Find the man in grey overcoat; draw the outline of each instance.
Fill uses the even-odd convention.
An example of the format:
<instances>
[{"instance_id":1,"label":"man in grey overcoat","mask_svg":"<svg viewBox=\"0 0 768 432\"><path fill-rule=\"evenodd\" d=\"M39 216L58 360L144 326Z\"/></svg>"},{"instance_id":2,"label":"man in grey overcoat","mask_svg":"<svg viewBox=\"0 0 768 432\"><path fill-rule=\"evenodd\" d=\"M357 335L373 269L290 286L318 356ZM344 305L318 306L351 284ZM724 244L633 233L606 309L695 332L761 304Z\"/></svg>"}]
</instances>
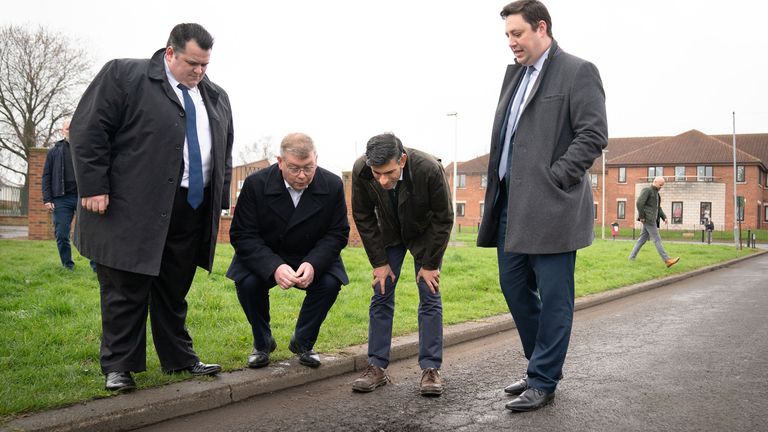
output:
<instances>
[{"instance_id":1,"label":"man in grey overcoat","mask_svg":"<svg viewBox=\"0 0 768 432\"><path fill-rule=\"evenodd\" d=\"M192 346L192 339L185 326L187 311L186 297L198 266L211 271L221 210L228 208L233 132L231 107L226 92L205 76L213 44L212 36L199 24L179 24L172 30L165 48L157 51L151 59L123 59L109 61L91 83L80 101L73 118L70 132L74 166L81 203L78 211L75 242L81 254L96 262L101 297L102 331L100 361L108 390L124 391L136 388L131 373L146 370L146 318L150 315L154 342L162 369L167 372L188 371L194 375L214 375L222 369L219 365L201 363Z\"/></svg>"},{"instance_id":2,"label":"man in grey overcoat","mask_svg":"<svg viewBox=\"0 0 768 432\"><path fill-rule=\"evenodd\" d=\"M576 250L590 245L594 237L593 198L587 171L608 143L604 92L597 68L593 64L564 52L552 37L550 16L545 6L537 0L520 0L505 6L501 12L509 45L516 59L506 70L493 126L484 213L478 237L478 247L497 247L500 286L518 330L528 364L526 374L504 390L515 397L505 407L516 412L538 409L552 400L562 372L570 337L574 307L574 275Z\"/></svg>"}]
</instances>

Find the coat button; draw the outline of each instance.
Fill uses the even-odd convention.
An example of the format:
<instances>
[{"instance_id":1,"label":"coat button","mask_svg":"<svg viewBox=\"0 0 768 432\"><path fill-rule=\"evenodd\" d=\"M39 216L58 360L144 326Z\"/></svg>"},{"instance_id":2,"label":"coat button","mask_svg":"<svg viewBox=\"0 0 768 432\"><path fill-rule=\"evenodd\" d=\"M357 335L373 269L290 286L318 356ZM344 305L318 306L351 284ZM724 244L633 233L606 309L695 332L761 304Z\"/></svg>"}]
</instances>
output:
<instances>
[{"instance_id":1,"label":"coat button","mask_svg":"<svg viewBox=\"0 0 768 432\"><path fill-rule=\"evenodd\" d=\"M178 144L175 148L176 150L180 150L181 148L180 144L179 146Z\"/></svg>"},{"instance_id":2,"label":"coat button","mask_svg":"<svg viewBox=\"0 0 768 432\"><path fill-rule=\"evenodd\" d=\"M168 183L173 183L174 181L174 179L172 178L168 178Z\"/></svg>"},{"instance_id":3,"label":"coat button","mask_svg":"<svg viewBox=\"0 0 768 432\"><path fill-rule=\"evenodd\" d=\"M185 116L185 112L184 111L180 111L179 114L180 117L184 117Z\"/></svg>"},{"instance_id":4,"label":"coat button","mask_svg":"<svg viewBox=\"0 0 768 432\"><path fill-rule=\"evenodd\" d=\"M165 218L166 216L167 218L167 214L166 212L162 212L161 215L161 217Z\"/></svg>"}]
</instances>

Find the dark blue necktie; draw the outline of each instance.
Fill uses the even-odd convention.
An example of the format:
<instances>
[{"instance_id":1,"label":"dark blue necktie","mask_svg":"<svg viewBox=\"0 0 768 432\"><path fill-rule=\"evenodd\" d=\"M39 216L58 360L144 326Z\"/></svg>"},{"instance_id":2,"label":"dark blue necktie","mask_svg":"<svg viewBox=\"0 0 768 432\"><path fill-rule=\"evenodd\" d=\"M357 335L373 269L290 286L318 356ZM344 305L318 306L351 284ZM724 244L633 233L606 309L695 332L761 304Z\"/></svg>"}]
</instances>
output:
<instances>
[{"instance_id":1,"label":"dark blue necktie","mask_svg":"<svg viewBox=\"0 0 768 432\"><path fill-rule=\"evenodd\" d=\"M197 209L203 201L203 180L201 155L197 132L196 117L196 111L194 103L188 92L188 88L181 83L177 86L182 90L186 115L186 132L188 151L188 192L187 201L193 209Z\"/></svg>"}]
</instances>

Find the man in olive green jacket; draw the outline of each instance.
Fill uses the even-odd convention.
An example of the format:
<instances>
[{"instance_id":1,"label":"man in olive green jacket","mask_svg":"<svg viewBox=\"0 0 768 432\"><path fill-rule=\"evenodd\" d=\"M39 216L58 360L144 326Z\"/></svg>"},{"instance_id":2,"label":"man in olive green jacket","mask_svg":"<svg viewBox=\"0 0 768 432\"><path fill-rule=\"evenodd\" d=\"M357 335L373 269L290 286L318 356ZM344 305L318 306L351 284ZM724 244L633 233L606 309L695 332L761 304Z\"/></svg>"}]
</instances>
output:
<instances>
[{"instance_id":1,"label":"man in olive green jacket","mask_svg":"<svg viewBox=\"0 0 768 432\"><path fill-rule=\"evenodd\" d=\"M395 300L394 293L406 251L410 251L413 257L420 301L418 311L419 333L419 361L422 371L420 390L423 395L440 395L443 390L439 369L442 361L442 306L440 294L440 268L443 256L448 244L453 223L453 213L448 185L443 168L438 159L426 153L404 147L395 135L388 133L375 136L368 141L366 153L354 163L352 178L352 207L354 220L373 270L373 293L369 310L368 366L362 376L353 382L354 391L367 392L387 383L388 377L384 371L389 363Z\"/></svg>"},{"instance_id":2,"label":"man in olive green jacket","mask_svg":"<svg viewBox=\"0 0 768 432\"><path fill-rule=\"evenodd\" d=\"M642 232L630 255L629 259L634 261L640 249L650 237L652 239L659 254L664 261L667 267L670 267L678 262L680 257L670 258L664 249L658 231L660 224L660 220L666 221L666 216L660 205L661 199L659 191L665 184L664 178L659 176L654 178L651 186L644 188L636 202L638 214L637 220L643 223Z\"/></svg>"}]
</instances>

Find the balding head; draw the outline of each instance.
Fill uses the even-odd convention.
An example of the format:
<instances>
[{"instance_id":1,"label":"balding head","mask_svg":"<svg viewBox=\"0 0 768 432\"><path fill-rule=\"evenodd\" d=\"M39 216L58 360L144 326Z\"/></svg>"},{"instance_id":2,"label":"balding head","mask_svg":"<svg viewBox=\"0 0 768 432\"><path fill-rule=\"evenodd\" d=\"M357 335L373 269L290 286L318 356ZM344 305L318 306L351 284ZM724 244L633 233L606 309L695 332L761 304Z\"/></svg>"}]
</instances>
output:
<instances>
[{"instance_id":1,"label":"balding head","mask_svg":"<svg viewBox=\"0 0 768 432\"><path fill-rule=\"evenodd\" d=\"M652 183L652 184L655 188L660 189L665 185L665 181L664 177L660 176L656 176L658 177L655 177Z\"/></svg>"}]
</instances>

